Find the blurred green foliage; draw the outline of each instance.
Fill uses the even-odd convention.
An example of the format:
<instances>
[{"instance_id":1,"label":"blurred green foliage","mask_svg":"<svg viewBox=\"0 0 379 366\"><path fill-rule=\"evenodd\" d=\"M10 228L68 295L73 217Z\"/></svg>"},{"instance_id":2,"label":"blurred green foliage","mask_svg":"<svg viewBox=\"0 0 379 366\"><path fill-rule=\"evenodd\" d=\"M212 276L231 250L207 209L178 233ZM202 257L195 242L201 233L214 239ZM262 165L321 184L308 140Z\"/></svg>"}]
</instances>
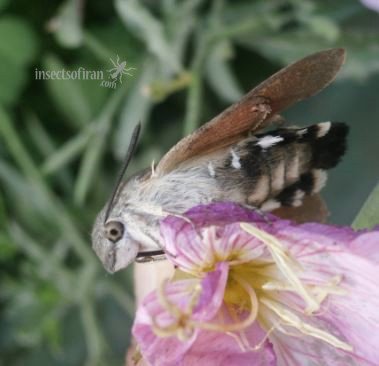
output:
<instances>
[{"instance_id":1,"label":"blurred green foliage","mask_svg":"<svg viewBox=\"0 0 379 366\"><path fill-rule=\"evenodd\" d=\"M66 0L60 4L40 0L15 2L0 0L0 244L1 285L0 300L0 365L120 365L123 361L133 315L132 287L129 269L111 277L105 273L91 249L89 235L94 217L108 197L134 125L141 120L143 124L143 137L129 173L158 160L173 143L237 99L254 85L285 64L312 52L331 47L347 47L348 60L336 83L320 95L291 109L285 115L297 125L326 120L345 120L352 126L350 154L332 174L325 195L331 209L333 222L349 224L378 179L379 98L379 16L354 0L319 1L304 0L242 1L117 0L113 2L101 1ZM35 80L36 70L77 70L80 66L90 70L109 70L117 55L136 70L133 77L125 76L115 90L101 87L99 80Z\"/></svg>"}]
</instances>

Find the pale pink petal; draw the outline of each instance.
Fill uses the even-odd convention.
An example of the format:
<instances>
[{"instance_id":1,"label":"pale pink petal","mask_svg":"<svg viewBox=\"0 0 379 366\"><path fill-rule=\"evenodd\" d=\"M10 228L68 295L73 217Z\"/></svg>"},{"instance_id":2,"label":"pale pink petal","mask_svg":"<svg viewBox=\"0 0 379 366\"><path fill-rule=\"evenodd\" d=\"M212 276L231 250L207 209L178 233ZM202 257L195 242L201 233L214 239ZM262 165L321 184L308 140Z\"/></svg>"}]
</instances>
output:
<instances>
[{"instance_id":1,"label":"pale pink petal","mask_svg":"<svg viewBox=\"0 0 379 366\"><path fill-rule=\"evenodd\" d=\"M312 337L302 335L292 336L277 332L271 335L270 340L273 344L278 366L304 366L308 365L321 366L362 366L375 365L368 363L361 363L359 359L350 357L347 353L341 351L324 342Z\"/></svg>"},{"instance_id":2,"label":"pale pink petal","mask_svg":"<svg viewBox=\"0 0 379 366\"><path fill-rule=\"evenodd\" d=\"M297 226L305 231L305 232L317 234L321 234L326 237L339 243L346 243L350 242L356 238L360 233L356 231L349 227L342 227L333 225L329 225L316 223L306 223Z\"/></svg>"},{"instance_id":3,"label":"pale pink petal","mask_svg":"<svg viewBox=\"0 0 379 366\"><path fill-rule=\"evenodd\" d=\"M339 340L351 345L356 348L352 352L343 350L315 337L309 336L292 327L281 324L281 328L289 333L287 334L280 329L273 331L270 335L270 340L273 344L275 353L278 361L277 365L284 366L315 365L342 366L368 366L379 365L376 361L375 355L362 354L361 350L366 353L368 350L363 350L358 343L353 341L350 336L352 329L347 330L346 327L339 327L337 320L330 311L329 303L321 309L321 314L328 313L328 316L321 315L310 317L293 309L291 311L305 323L330 334ZM261 314L265 316L266 322L270 317L269 310L262 310ZM272 317L273 321L277 321L277 317ZM361 334L362 342L366 340ZM343 316L346 318L346 312Z\"/></svg>"},{"instance_id":4,"label":"pale pink petal","mask_svg":"<svg viewBox=\"0 0 379 366\"><path fill-rule=\"evenodd\" d=\"M293 328L281 324L269 336L277 356L277 365L293 366L320 365L342 366L347 365L379 365L379 285L379 268L377 264L379 257L379 230L360 231L334 226L310 223L301 225L269 216L268 220L257 213L231 203L219 203L194 208L186 213L187 219L176 217L168 217L161 223L161 231L170 260L182 270L191 272L197 265L201 270L214 254L224 262L226 253L241 253L241 258L232 255L231 265L255 259L266 259L268 255L267 246L240 228L239 222L251 222L260 229L274 235L287 249L288 253L298 261L304 271L297 274L303 283L316 290L314 284L319 290L329 285L335 291L345 290L340 294L327 292L318 312L309 316L304 315L305 302L296 292L282 291L275 294L275 301L280 301L283 307L295 313L307 324L333 335L340 341L353 347L353 351L345 351L322 340L300 333L301 327ZM265 342L261 352L255 352L250 361L240 351L233 348L238 343L226 334L198 329L190 340L179 345L170 338L158 345L166 350L177 347L169 356L169 363L165 363L162 355L162 365L172 365L183 356L186 365L210 364L214 365L245 364L271 365L274 361L269 343ZM228 271L219 263L214 279L205 272L204 292L193 315L194 319L205 320L207 315L217 316L223 296L217 285L220 281L216 277ZM279 319L262 306L258 317L265 320L265 326L274 326ZM158 349L153 338L146 337L150 342L143 341L148 359L155 364L153 356ZM178 291L173 286L174 292L168 297L183 307L188 299L182 290L181 296L184 300L177 297ZM248 342L254 344L259 333L255 325L246 330ZM169 323L170 318L163 314L160 321ZM142 311L139 322L143 325L144 315ZM287 330L288 334L281 332L280 327ZM156 308L152 307L153 311L159 313Z\"/></svg>"},{"instance_id":5,"label":"pale pink petal","mask_svg":"<svg viewBox=\"0 0 379 366\"><path fill-rule=\"evenodd\" d=\"M368 8L375 11L379 12L379 0L361 0L362 4L366 6Z\"/></svg>"},{"instance_id":6,"label":"pale pink petal","mask_svg":"<svg viewBox=\"0 0 379 366\"><path fill-rule=\"evenodd\" d=\"M168 258L175 265L185 271L189 271L196 266L198 262L204 262L204 258L205 254L203 249L204 245L201 238L188 221L182 218L170 216L161 222L161 234L164 240L164 248Z\"/></svg>"},{"instance_id":7,"label":"pale pink petal","mask_svg":"<svg viewBox=\"0 0 379 366\"><path fill-rule=\"evenodd\" d=\"M363 360L368 364L379 365L379 310L379 288L378 283L379 273L379 269L378 265L367 259L360 257L348 252L344 252L337 255L332 255L329 261L329 265L334 265L337 272L343 273L343 281L340 286L347 290L347 296L330 296L329 300L325 305L326 310L322 316L332 326L340 331L354 348L353 354L357 356L361 360L359 365L364 365ZM328 266L324 258L320 259L322 263L320 270Z\"/></svg>"},{"instance_id":8,"label":"pale pink petal","mask_svg":"<svg viewBox=\"0 0 379 366\"><path fill-rule=\"evenodd\" d=\"M358 349L351 352L342 350L314 337L305 335L297 331L290 327L286 328L291 336L279 331L274 331L270 336L270 340L273 344L275 353L278 361L277 365L284 366L315 365L342 366L370 366L379 365L375 355L363 355ZM302 318L303 321L331 334L339 339L349 343L350 340L346 328L342 332L338 327L337 322L320 316L320 317L310 319L297 313L298 317ZM361 343L368 337L362 337Z\"/></svg>"},{"instance_id":9,"label":"pale pink petal","mask_svg":"<svg viewBox=\"0 0 379 366\"><path fill-rule=\"evenodd\" d=\"M268 258L268 252L266 246L260 241L245 231L241 229L239 222L222 227L222 234L220 240L217 244L217 247L213 249L220 257L227 256L231 253L238 253L238 256L233 259L240 262L248 262L258 258L263 259ZM257 225L261 227L266 224L260 223L262 224Z\"/></svg>"},{"instance_id":10,"label":"pale pink petal","mask_svg":"<svg viewBox=\"0 0 379 366\"><path fill-rule=\"evenodd\" d=\"M234 203L228 202L219 202L211 204L195 206L185 213L188 218L189 218L196 228L208 226L222 226L237 222L247 222L266 223L267 220L274 221L280 220L272 214L264 214L264 216L256 211L246 208Z\"/></svg>"},{"instance_id":11,"label":"pale pink petal","mask_svg":"<svg viewBox=\"0 0 379 366\"><path fill-rule=\"evenodd\" d=\"M263 217L261 214L231 203L215 203L205 206L197 206L185 213L186 218L174 216L170 216L161 221L161 233L163 240L165 249L168 259L182 270L188 272L193 272L200 267L201 268L208 263L214 262L214 256L217 255L222 258L227 256L231 251L240 251L240 258L247 261L263 255L263 251L264 245L247 233L240 229L240 222L252 222L266 230L270 230L270 225L266 224L269 219L270 223L279 222L277 218L271 215ZM215 230L209 230L211 223ZM206 227L207 230L201 230ZM219 243L215 242L219 239Z\"/></svg>"},{"instance_id":12,"label":"pale pink petal","mask_svg":"<svg viewBox=\"0 0 379 366\"><path fill-rule=\"evenodd\" d=\"M350 250L358 255L368 258L370 261L379 262L379 230L371 232L363 233L350 243Z\"/></svg>"},{"instance_id":13,"label":"pale pink petal","mask_svg":"<svg viewBox=\"0 0 379 366\"><path fill-rule=\"evenodd\" d=\"M146 361L153 365L174 365L178 363L186 352L191 346L196 337L195 333L191 339L186 342L181 342L177 337L158 337L153 333L151 328L149 325L141 323L136 319L133 329L133 335L138 343L140 351Z\"/></svg>"},{"instance_id":14,"label":"pale pink petal","mask_svg":"<svg viewBox=\"0 0 379 366\"><path fill-rule=\"evenodd\" d=\"M206 277L201 281L202 292L194 311L193 319L198 320L209 319L214 317L222 304L226 285L228 276L229 266L227 262L221 262L217 264L216 270L207 273Z\"/></svg>"},{"instance_id":15,"label":"pale pink petal","mask_svg":"<svg viewBox=\"0 0 379 366\"><path fill-rule=\"evenodd\" d=\"M164 337L160 337L155 334L152 329L152 316L160 326L167 326L173 323L174 319L166 310L159 301L156 292L149 294L138 308L132 332L139 345L144 358L153 364L160 365L173 365L179 361L195 340L197 336L198 330L195 330L191 338L185 341L180 341L176 336ZM225 289L228 271L228 267L227 263L220 263L215 271L209 272L205 278L201 281L202 292L193 313L192 320L205 321L213 318L221 306ZM164 293L168 300L183 310L187 307L193 295L193 288L198 282L198 280L187 279L173 282L166 285L164 289Z\"/></svg>"},{"instance_id":16,"label":"pale pink petal","mask_svg":"<svg viewBox=\"0 0 379 366\"><path fill-rule=\"evenodd\" d=\"M267 339L258 350L243 350L234 338L224 333L218 332L200 331L196 340L186 354L185 354L181 365L190 366L190 365L197 366L205 365L208 366L249 366L253 365L262 366L273 366L277 365L275 356L272 345ZM245 334L251 343L252 348L260 343L264 339L265 335L262 329L256 323L248 329Z\"/></svg>"},{"instance_id":17,"label":"pale pink petal","mask_svg":"<svg viewBox=\"0 0 379 366\"><path fill-rule=\"evenodd\" d=\"M330 238L323 236L323 232L315 233L304 230L304 225L285 228L287 229L277 231L277 236L297 258L304 269L304 272L301 277L306 282L316 284L326 283L336 276L341 276L340 288L346 291L346 295L329 295L327 299L320 310L320 315L312 319L320 321L319 328L323 329L327 328L338 335L355 349L349 356L342 351L334 350L336 362L341 358L341 363L332 363L338 365L343 365L343 360L347 358L355 361L357 365L377 365L379 360L379 332L379 288L378 284L379 272L379 267L370 255L364 256L364 252L369 254L379 250L379 236L377 232L366 233L356 236L352 243L343 243L337 239L338 235L334 235ZM303 353L311 355L314 350L321 349L326 352L326 358L331 356L329 346L321 342L316 343L308 341L292 339L291 347L285 346L286 350L281 354L290 353L299 341L298 349ZM286 300L288 305L297 309L303 305L290 295L282 295L282 301ZM366 249L362 251L356 248L359 244ZM277 340L276 347L280 347ZM293 354L287 357L296 357ZM349 249L353 246L353 252ZM355 251L359 251L358 255Z\"/></svg>"}]
</instances>

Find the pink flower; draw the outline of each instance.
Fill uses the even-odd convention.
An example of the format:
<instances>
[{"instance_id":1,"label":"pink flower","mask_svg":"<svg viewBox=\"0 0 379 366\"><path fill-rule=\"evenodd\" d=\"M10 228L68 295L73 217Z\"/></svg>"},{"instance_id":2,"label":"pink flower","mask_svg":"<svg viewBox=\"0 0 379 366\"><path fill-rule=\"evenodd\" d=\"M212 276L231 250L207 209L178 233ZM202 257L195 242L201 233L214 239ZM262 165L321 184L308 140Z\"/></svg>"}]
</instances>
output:
<instances>
[{"instance_id":1,"label":"pink flower","mask_svg":"<svg viewBox=\"0 0 379 366\"><path fill-rule=\"evenodd\" d=\"M368 8L375 11L379 12L379 0L361 0L361 3Z\"/></svg>"},{"instance_id":2,"label":"pink flower","mask_svg":"<svg viewBox=\"0 0 379 366\"><path fill-rule=\"evenodd\" d=\"M146 297L138 309L133 331L143 358L153 365L292 365L379 365L379 288L378 284L379 272L378 262L379 232L355 232L348 228L340 228L319 224L295 224L269 215L270 222L258 214L231 203L218 203L191 209L183 218L170 216L161 223L161 232L169 259L176 267L174 278Z\"/></svg>"}]
</instances>

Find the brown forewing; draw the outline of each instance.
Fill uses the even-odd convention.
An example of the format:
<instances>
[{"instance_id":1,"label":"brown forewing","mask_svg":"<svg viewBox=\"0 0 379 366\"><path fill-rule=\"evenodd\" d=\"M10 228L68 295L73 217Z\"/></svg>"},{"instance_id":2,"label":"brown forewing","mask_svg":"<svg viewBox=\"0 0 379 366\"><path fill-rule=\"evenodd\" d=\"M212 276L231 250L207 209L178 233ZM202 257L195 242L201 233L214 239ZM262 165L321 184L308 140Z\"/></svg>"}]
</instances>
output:
<instances>
[{"instance_id":1,"label":"brown forewing","mask_svg":"<svg viewBox=\"0 0 379 366\"><path fill-rule=\"evenodd\" d=\"M194 157L229 145L239 140L243 134L249 131L256 131L268 125L274 116L291 105L318 92L332 82L344 61L345 53L344 49L338 48L319 52L306 57L284 68L254 88L239 101L228 108L223 112L195 131L181 140L164 155L157 167L157 174L165 174L173 169L182 162Z\"/></svg>"}]
</instances>

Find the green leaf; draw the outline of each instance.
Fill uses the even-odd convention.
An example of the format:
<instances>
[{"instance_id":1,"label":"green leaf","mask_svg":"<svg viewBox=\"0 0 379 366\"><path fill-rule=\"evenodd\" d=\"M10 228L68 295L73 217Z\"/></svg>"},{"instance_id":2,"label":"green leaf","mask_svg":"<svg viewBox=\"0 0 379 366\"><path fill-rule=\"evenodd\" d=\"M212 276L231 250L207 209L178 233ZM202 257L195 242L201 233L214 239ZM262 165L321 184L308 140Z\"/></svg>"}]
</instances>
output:
<instances>
[{"instance_id":1,"label":"green leaf","mask_svg":"<svg viewBox=\"0 0 379 366\"><path fill-rule=\"evenodd\" d=\"M360 229L371 228L379 224L379 183L377 185L369 196L353 222L352 227L355 229Z\"/></svg>"},{"instance_id":2,"label":"green leaf","mask_svg":"<svg viewBox=\"0 0 379 366\"><path fill-rule=\"evenodd\" d=\"M12 261L13 257L15 256L17 252L17 248L9 237L3 233L0 232L0 262Z\"/></svg>"},{"instance_id":3,"label":"green leaf","mask_svg":"<svg viewBox=\"0 0 379 366\"><path fill-rule=\"evenodd\" d=\"M85 128L82 132L76 135L48 157L48 158L44 163L41 170L44 174L49 175L54 173L62 169L66 165L76 158L83 150L86 146L88 142L93 134L94 130L93 128Z\"/></svg>"},{"instance_id":4,"label":"green leaf","mask_svg":"<svg viewBox=\"0 0 379 366\"><path fill-rule=\"evenodd\" d=\"M121 60L125 60L134 67L140 60L141 56L145 54L145 49L141 41L130 32L119 19L118 19L109 24L93 26L84 35L85 46L90 50L92 54L105 63L106 68L112 67L110 60L110 58L115 59L118 54Z\"/></svg>"},{"instance_id":5,"label":"green leaf","mask_svg":"<svg viewBox=\"0 0 379 366\"><path fill-rule=\"evenodd\" d=\"M194 0L187 2L181 2L179 7L176 1L168 1L163 4L165 15L165 27L168 40L176 56L181 63L185 63L186 52L188 43L192 30L195 29L198 19L197 14L199 10L198 8L204 3L204 0Z\"/></svg>"},{"instance_id":6,"label":"green leaf","mask_svg":"<svg viewBox=\"0 0 379 366\"><path fill-rule=\"evenodd\" d=\"M79 47L82 43L83 39L82 20L82 13L83 9L82 6L81 1L75 0L67 0L60 8L58 12L57 16L52 19L49 24L50 30L53 31L58 43L64 47L71 48Z\"/></svg>"},{"instance_id":7,"label":"green leaf","mask_svg":"<svg viewBox=\"0 0 379 366\"><path fill-rule=\"evenodd\" d=\"M78 204L82 204L87 196L90 187L94 180L97 170L99 164L104 152L110 127L116 111L125 94L126 82L110 96L108 100L96 121L93 122L96 129L96 133L84 152L74 190L74 201Z\"/></svg>"},{"instance_id":8,"label":"green leaf","mask_svg":"<svg viewBox=\"0 0 379 366\"><path fill-rule=\"evenodd\" d=\"M35 58L37 50L37 41L33 30L21 19L14 17L1 17L0 22L0 103L7 105L13 104L16 100L22 89L27 79L27 73L26 66ZM35 74L30 70L30 76Z\"/></svg>"},{"instance_id":9,"label":"green leaf","mask_svg":"<svg viewBox=\"0 0 379 366\"><path fill-rule=\"evenodd\" d=\"M7 105L11 105L15 103L22 89L25 84L27 78L27 74L25 69L13 63L11 60L0 57L0 86L1 84L0 93L0 104Z\"/></svg>"},{"instance_id":10,"label":"green leaf","mask_svg":"<svg viewBox=\"0 0 379 366\"><path fill-rule=\"evenodd\" d=\"M77 127L81 127L90 121L91 115L91 111L86 98L80 86L79 80L59 80L47 79L46 82L50 95L57 108L71 125ZM67 69L67 66L62 63L55 55L49 55L43 59L43 66L45 71L57 71ZM88 80L87 82L92 82Z\"/></svg>"},{"instance_id":11,"label":"green leaf","mask_svg":"<svg viewBox=\"0 0 379 366\"><path fill-rule=\"evenodd\" d=\"M25 124L30 138L33 143L35 148L40 154L44 159L49 159L50 161L52 155L55 155L54 151L56 150L56 144L53 138L54 136L50 135L36 115L28 111L25 115ZM56 180L65 191L67 192L71 191L72 181L70 172L64 170L60 170L56 176Z\"/></svg>"},{"instance_id":12,"label":"green leaf","mask_svg":"<svg viewBox=\"0 0 379 366\"><path fill-rule=\"evenodd\" d=\"M346 62L339 74L339 78L352 78L361 81L368 77L379 70L379 58L377 57L379 50L379 46L377 42L379 35L379 31L371 34L364 32L344 30L337 42L331 42L313 33L304 31L292 33L285 35L277 35L250 40L244 38L243 43L256 50L271 60L278 61L283 64L287 64L306 55L323 49L335 47L345 47L347 50L347 57Z\"/></svg>"},{"instance_id":13,"label":"green leaf","mask_svg":"<svg viewBox=\"0 0 379 366\"><path fill-rule=\"evenodd\" d=\"M9 4L9 0L0 0L0 11L4 10L8 5Z\"/></svg>"},{"instance_id":14,"label":"green leaf","mask_svg":"<svg viewBox=\"0 0 379 366\"><path fill-rule=\"evenodd\" d=\"M126 27L135 34L135 36L143 40L150 52L156 56L160 61L163 67L173 73L181 71L182 67L171 45L168 41L165 35L165 31L162 23L157 19L143 6L141 2L134 0L116 0L116 9L120 17L123 21Z\"/></svg>"},{"instance_id":15,"label":"green leaf","mask_svg":"<svg viewBox=\"0 0 379 366\"><path fill-rule=\"evenodd\" d=\"M336 23L325 17L319 16L314 16L306 20L306 23L313 33L330 42L336 42L340 34L340 30Z\"/></svg>"},{"instance_id":16,"label":"green leaf","mask_svg":"<svg viewBox=\"0 0 379 366\"><path fill-rule=\"evenodd\" d=\"M16 64L20 66L29 64L35 57L37 52L37 41L36 36L33 30L24 20L14 17L2 17L0 20L0 58L4 57Z\"/></svg>"},{"instance_id":17,"label":"green leaf","mask_svg":"<svg viewBox=\"0 0 379 366\"><path fill-rule=\"evenodd\" d=\"M114 136L114 143L113 150L115 155L120 159L124 157L128 141L136 124L141 121L143 125L147 121L147 117L152 105L152 100L147 94L143 92L151 83L155 79L157 69L156 64L153 60L148 60L142 67L142 69L139 73L139 77L133 83L129 90L128 90L124 105L120 113L120 120Z\"/></svg>"},{"instance_id":18,"label":"green leaf","mask_svg":"<svg viewBox=\"0 0 379 366\"><path fill-rule=\"evenodd\" d=\"M215 93L226 102L234 102L239 99L240 99L243 94L241 89L235 76L233 73L228 61L231 58L232 52L230 43L223 41L225 42L220 42L213 48L206 61L206 76Z\"/></svg>"},{"instance_id":19,"label":"green leaf","mask_svg":"<svg viewBox=\"0 0 379 366\"><path fill-rule=\"evenodd\" d=\"M379 29L368 32L363 32L352 29L344 31L342 38L340 40L341 45L346 45L347 51L348 51L346 64L345 64L341 74L342 76L354 78L359 81L362 81L374 73L379 72L379 60L378 56L379 50L379 46L378 42L379 36Z\"/></svg>"},{"instance_id":20,"label":"green leaf","mask_svg":"<svg viewBox=\"0 0 379 366\"><path fill-rule=\"evenodd\" d=\"M24 175L24 180L18 176L9 184L10 188L26 186L27 190L25 188L20 190L20 194L24 191L24 196L31 191L31 195L24 200L20 199L18 203L25 206L25 202L31 200L36 200L37 202L30 205L30 210L37 206L41 206L44 210L46 216L53 217L54 224L58 225L67 239L80 256L81 256L90 263L93 263L94 259L82 236L77 229L75 220L71 217L67 208L52 191L43 179L39 171L31 158L31 154L27 151L18 135L18 130L15 129L14 125L5 110L0 107L0 135L5 143L10 154ZM0 159L0 177L4 180L9 180L10 176L6 165L2 164Z\"/></svg>"}]
</instances>

